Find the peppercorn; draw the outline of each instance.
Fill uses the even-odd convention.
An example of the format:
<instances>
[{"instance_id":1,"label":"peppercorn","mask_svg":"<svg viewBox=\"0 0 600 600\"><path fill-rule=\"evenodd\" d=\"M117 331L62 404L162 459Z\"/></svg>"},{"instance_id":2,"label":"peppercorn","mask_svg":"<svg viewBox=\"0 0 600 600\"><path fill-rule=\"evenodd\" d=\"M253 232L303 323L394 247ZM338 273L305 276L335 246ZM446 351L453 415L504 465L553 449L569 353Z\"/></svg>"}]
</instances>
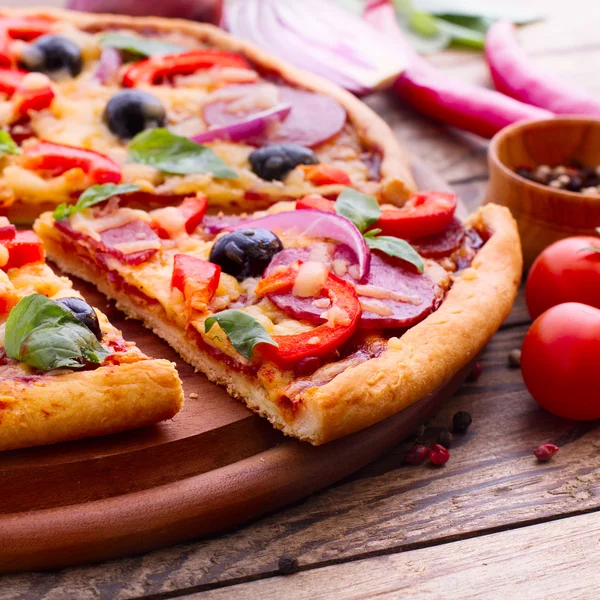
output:
<instances>
[{"instance_id":1,"label":"peppercorn","mask_svg":"<svg viewBox=\"0 0 600 600\"><path fill-rule=\"evenodd\" d=\"M450 459L450 454L448 450L443 446L439 444L433 444L429 452L429 459L435 466L440 466L446 463Z\"/></svg>"},{"instance_id":2,"label":"peppercorn","mask_svg":"<svg viewBox=\"0 0 600 600\"><path fill-rule=\"evenodd\" d=\"M299 571L299 566L297 558L293 556L289 553L285 553L279 558L278 567L279 573L283 575L290 575L295 573Z\"/></svg>"},{"instance_id":3,"label":"peppercorn","mask_svg":"<svg viewBox=\"0 0 600 600\"><path fill-rule=\"evenodd\" d=\"M405 457L405 462L412 465L418 465L422 463L427 457L429 453L429 449L427 446L420 444L415 444L409 451Z\"/></svg>"},{"instance_id":4,"label":"peppercorn","mask_svg":"<svg viewBox=\"0 0 600 600\"><path fill-rule=\"evenodd\" d=\"M451 447L451 444L454 438L448 429L442 429L439 433L437 439L438 444L443 446L447 449Z\"/></svg>"},{"instance_id":5,"label":"peppercorn","mask_svg":"<svg viewBox=\"0 0 600 600\"><path fill-rule=\"evenodd\" d=\"M460 411L454 414L452 422L453 422L453 427L452 431L455 433L465 433L471 424L472 420L471 414L465 411Z\"/></svg>"},{"instance_id":6,"label":"peppercorn","mask_svg":"<svg viewBox=\"0 0 600 600\"><path fill-rule=\"evenodd\" d=\"M521 368L521 349L514 349L509 352L508 357L508 363L510 368Z\"/></svg>"},{"instance_id":7,"label":"peppercorn","mask_svg":"<svg viewBox=\"0 0 600 600\"><path fill-rule=\"evenodd\" d=\"M481 362L477 361L476 361L473 366L468 376L467 375L467 380L470 382L476 382L479 378L481 376L482 372L483 371Z\"/></svg>"},{"instance_id":8,"label":"peppercorn","mask_svg":"<svg viewBox=\"0 0 600 600\"><path fill-rule=\"evenodd\" d=\"M539 461L544 462L548 461L559 451L559 447L550 443L546 443L548 444L543 444L536 448L533 453Z\"/></svg>"}]
</instances>

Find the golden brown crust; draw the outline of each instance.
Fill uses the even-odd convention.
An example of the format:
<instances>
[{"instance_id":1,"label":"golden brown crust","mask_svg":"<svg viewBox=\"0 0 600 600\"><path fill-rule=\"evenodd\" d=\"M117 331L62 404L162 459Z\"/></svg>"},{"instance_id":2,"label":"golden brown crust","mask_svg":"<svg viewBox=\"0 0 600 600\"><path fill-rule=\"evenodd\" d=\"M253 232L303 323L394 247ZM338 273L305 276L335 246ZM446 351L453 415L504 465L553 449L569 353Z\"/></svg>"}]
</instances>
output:
<instances>
[{"instance_id":1,"label":"golden brown crust","mask_svg":"<svg viewBox=\"0 0 600 600\"><path fill-rule=\"evenodd\" d=\"M8 450L110 434L153 424L173 417L181 408L183 401L183 393L178 375L173 363L163 359L148 359L126 364L103 366L91 371L73 372L55 375L43 375L36 378L9 379L0 381L0 450Z\"/></svg>"},{"instance_id":2,"label":"golden brown crust","mask_svg":"<svg viewBox=\"0 0 600 600\"><path fill-rule=\"evenodd\" d=\"M417 190L405 155L391 130L379 116L355 96L336 85L318 76L296 68L277 58L248 42L234 37L212 25L184 20L153 17L132 17L108 14L93 14L42 7L23 9L6 8L1 7L0 15L32 15L53 17L62 20L69 21L79 27L93 27L118 26L134 29L153 29L159 31L170 31L177 30L210 44L232 51L241 53L270 72L274 72L293 85L328 95L335 99L346 109L350 121L366 146L381 153L382 161L380 169L381 177L381 201L401 205L409 196Z\"/></svg>"},{"instance_id":3,"label":"golden brown crust","mask_svg":"<svg viewBox=\"0 0 600 600\"><path fill-rule=\"evenodd\" d=\"M496 331L509 312L515 298L522 271L520 244L515 222L507 209L490 204L471 215L468 223L492 235L474 259L471 267L461 273L439 309L420 323L410 329L400 338L392 338L384 355L346 370L324 386L309 388L295 398L296 411L284 411L272 401L256 379L233 369L200 349L175 326L170 324L160 313L163 308L146 306L117 289L93 272L85 263L62 251L60 243L53 240L51 215L44 215L36 224L36 231L44 239L49 255L64 269L97 284L102 292L116 299L119 307L134 318L143 319L150 328L166 340L189 362L201 370L212 380L226 386L230 394L245 401L248 406L266 417L285 433L318 445L357 431L398 412L442 386L474 358ZM364 382L356 387L356 381Z\"/></svg>"}]
</instances>

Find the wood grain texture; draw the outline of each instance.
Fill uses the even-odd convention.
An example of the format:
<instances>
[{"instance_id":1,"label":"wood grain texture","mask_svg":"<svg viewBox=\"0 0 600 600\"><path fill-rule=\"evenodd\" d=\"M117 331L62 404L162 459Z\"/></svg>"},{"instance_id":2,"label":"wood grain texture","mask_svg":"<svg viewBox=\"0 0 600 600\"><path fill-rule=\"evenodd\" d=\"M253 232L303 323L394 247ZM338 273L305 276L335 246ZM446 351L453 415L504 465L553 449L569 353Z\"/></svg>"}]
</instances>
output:
<instances>
[{"instance_id":1,"label":"wood grain texture","mask_svg":"<svg viewBox=\"0 0 600 600\"><path fill-rule=\"evenodd\" d=\"M600 590L600 571L597 567L600 556L600 521L597 513L585 515L444 545L312 570L285 577L278 577L187 596L188 600L217 600L234 597L238 600L279 600L284 597L299 600L382 598L432 600L462 600L466 598L493 600L504 600L508 598L526 598L530 600L546 600L550 598L568 598L572 600L586 600L597 596Z\"/></svg>"}]
</instances>

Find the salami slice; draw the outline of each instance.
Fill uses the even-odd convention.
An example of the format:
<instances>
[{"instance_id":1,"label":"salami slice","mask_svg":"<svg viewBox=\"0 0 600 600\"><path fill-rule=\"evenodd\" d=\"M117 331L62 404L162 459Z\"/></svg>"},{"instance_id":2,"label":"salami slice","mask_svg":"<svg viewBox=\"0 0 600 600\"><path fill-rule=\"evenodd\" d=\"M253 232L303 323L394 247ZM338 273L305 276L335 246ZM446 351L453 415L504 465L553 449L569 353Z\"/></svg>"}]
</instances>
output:
<instances>
[{"instance_id":1,"label":"salami slice","mask_svg":"<svg viewBox=\"0 0 600 600\"><path fill-rule=\"evenodd\" d=\"M398 262L389 261L374 252L371 257L371 269L366 282L358 287L359 296L363 309L360 325L363 328L403 328L411 326L423 319L433 310L435 299L434 283L426 275L413 272ZM325 322L321 315L328 307L316 306L314 298L301 298L288 293L269 294L269 299L279 308L294 318L303 319L315 324ZM287 265L299 260L305 261L309 260L311 248L289 248L277 254L266 270L265 276L276 267ZM332 268L337 260L351 264L351 251L343 246L338 246L333 256ZM355 285L356 281L347 273L341 276ZM390 291L393 297L382 297L382 290Z\"/></svg>"},{"instance_id":2,"label":"salami slice","mask_svg":"<svg viewBox=\"0 0 600 600\"><path fill-rule=\"evenodd\" d=\"M345 109L334 99L318 93L301 90L285 86L279 86L280 102L291 105L291 111L281 124L266 135L248 139L247 142L253 145L260 146L270 143L293 143L309 147L313 147L329 139L338 133L344 125L347 117ZM258 108L243 112L234 112L227 110L230 101L222 100L208 104L204 107L203 114L204 119L210 127L221 127L231 125L265 108ZM252 89L255 85L246 85L242 87Z\"/></svg>"},{"instance_id":3,"label":"salami slice","mask_svg":"<svg viewBox=\"0 0 600 600\"><path fill-rule=\"evenodd\" d=\"M462 241L465 235L465 227L459 219L453 218L448 228L441 233L413 240L410 242L423 257L430 258L440 258L449 255L460 247Z\"/></svg>"}]
</instances>

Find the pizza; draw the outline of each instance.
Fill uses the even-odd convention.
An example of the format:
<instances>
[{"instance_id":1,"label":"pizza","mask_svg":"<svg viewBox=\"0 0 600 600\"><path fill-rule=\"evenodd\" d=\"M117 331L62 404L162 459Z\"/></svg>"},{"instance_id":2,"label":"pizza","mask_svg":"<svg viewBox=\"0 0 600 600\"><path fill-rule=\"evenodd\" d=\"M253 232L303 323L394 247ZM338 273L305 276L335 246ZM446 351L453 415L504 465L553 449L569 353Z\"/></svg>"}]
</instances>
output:
<instances>
[{"instance_id":1,"label":"pizza","mask_svg":"<svg viewBox=\"0 0 600 600\"><path fill-rule=\"evenodd\" d=\"M34 225L50 256L62 269L94 284L128 315L140 320L177 350L184 359L287 434L317 445L359 430L389 416L440 388L476 356L510 311L517 290L521 267L519 240L514 221L506 209L490 204L478 211L463 224L455 216L456 196L440 192L417 193L401 208L379 205L375 198L346 187L334 202L316 194L294 201L283 201L253 215L206 215L207 198L189 197L178 207L168 207L148 212L119 205L116 201L43 214Z\"/></svg>"},{"instance_id":2,"label":"pizza","mask_svg":"<svg viewBox=\"0 0 600 600\"><path fill-rule=\"evenodd\" d=\"M153 18L139 19L109 15L100 16L64 11L27 12L3 8L0 12L0 95L0 126L4 131L0 146L0 211L14 222L25 223L64 202L73 202L91 185L113 183L137 186L125 199L134 207L149 209L180 202L185 197L198 193L208 196L212 211L257 211L284 199L298 199L315 192L334 199L347 185L385 202L401 205L416 189L403 154L386 124L357 98L320 78L295 69L211 25Z\"/></svg>"},{"instance_id":3,"label":"pizza","mask_svg":"<svg viewBox=\"0 0 600 600\"><path fill-rule=\"evenodd\" d=\"M109 434L149 425L171 418L180 410L183 400L182 386L174 364L164 359L150 359L132 343L124 340L120 331L111 325L105 315L85 302L66 277L57 276L45 262L44 247L32 230L19 231L2 216L0 225L0 450L9 450Z\"/></svg>"}]
</instances>

